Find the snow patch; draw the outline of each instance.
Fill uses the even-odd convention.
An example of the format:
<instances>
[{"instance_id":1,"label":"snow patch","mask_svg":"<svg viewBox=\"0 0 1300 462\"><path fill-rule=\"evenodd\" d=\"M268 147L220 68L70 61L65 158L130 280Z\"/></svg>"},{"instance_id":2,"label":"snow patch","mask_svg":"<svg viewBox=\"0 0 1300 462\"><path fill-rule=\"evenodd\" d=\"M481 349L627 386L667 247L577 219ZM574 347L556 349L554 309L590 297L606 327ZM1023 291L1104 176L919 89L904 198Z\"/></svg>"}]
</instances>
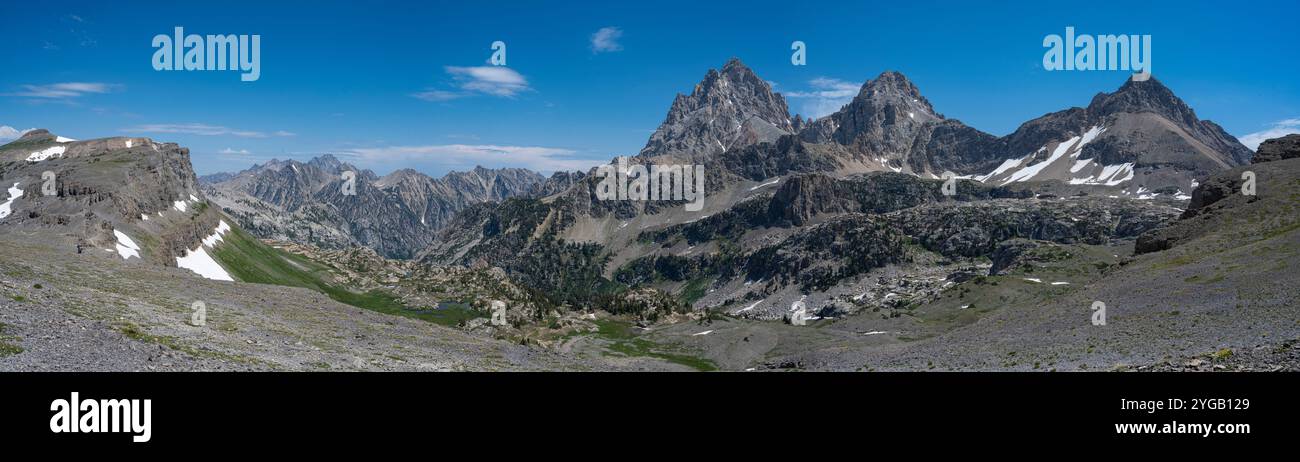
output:
<instances>
[{"instance_id":1,"label":"snow patch","mask_svg":"<svg viewBox=\"0 0 1300 462\"><path fill-rule=\"evenodd\" d=\"M1048 158L1041 162L1027 166L1011 175L1008 179L1003 182L1004 185L1014 182L1021 182L1030 180L1037 175L1046 167L1054 163L1070 151L1072 147L1080 141L1080 136L1075 136L1064 142L1060 143Z\"/></svg>"},{"instance_id":2,"label":"snow patch","mask_svg":"<svg viewBox=\"0 0 1300 462\"><path fill-rule=\"evenodd\" d=\"M211 247L223 240L222 235L231 229L229 225L222 220L212 234L204 238L199 246L187 252L186 256L176 258L178 267L187 269L205 278L226 281L233 281L232 277L206 252L205 247Z\"/></svg>"},{"instance_id":3,"label":"snow patch","mask_svg":"<svg viewBox=\"0 0 1300 462\"><path fill-rule=\"evenodd\" d=\"M117 253L125 260L131 257L140 258L139 253L140 248L129 236L117 230L114 230L114 235L117 241L115 245Z\"/></svg>"},{"instance_id":4,"label":"snow patch","mask_svg":"<svg viewBox=\"0 0 1300 462\"><path fill-rule=\"evenodd\" d=\"M698 336L707 335L714 332L714 330L707 330L705 331L692 334L692 336Z\"/></svg>"},{"instance_id":5,"label":"snow patch","mask_svg":"<svg viewBox=\"0 0 1300 462\"><path fill-rule=\"evenodd\" d=\"M59 137L56 137L56 142L63 143L65 143L76 142L77 140L61 136L57 136Z\"/></svg>"},{"instance_id":6,"label":"snow patch","mask_svg":"<svg viewBox=\"0 0 1300 462\"><path fill-rule=\"evenodd\" d=\"M0 219L6 218L8 216L12 213L12 205L15 200L23 195L23 190L18 187L21 182L15 182L13 186L8 189L8 199L4 202L0 204Z\"/></svg>"},{"instance_id":7,"label":"snow patch","mask_svg":"<svg viewBox=\"0 0 1300 462\"><path fill-rule=\"evenodd\" d=\"M1070 173L1076 173L1078 172L1087 166L1092 162L1092 159L1085 159L1081 160L1077 160L1074 165L1070 169Z\"/></svg>"},{"instance_id":8,"label":"snow patch","mask_svg":"<svg viewBox=\"0 0 1300 462\"><path fill-rule=\"evenodd\" d=\"M39 162L54 157L61 157L66 150L66 146L54 146L40 151L31 153L26 159L29 162Z\"/></svg>"},{"instance_id":9,"label":"snow patch","mask_svg":"<svg viewBox=\"0 0 1300 462\"><path fill-rule=\"evenodd\" d=\"M1069 184L1080 185L1095 185L1116 186L1133 179L1135 175L1133 168L1134 163L1127 163L1104 166L1102 172L1094 176L1079 178L1074 178L1069 180Z\"/></svg>"},{"instance_id":10,"label":"snow patch","mask_svg":"<svg viewBox=\"0 0 1300 462\"><path fill-rule=\"evenodd\" d=\"M998 167L993 171L986 175L976 178L979 182L984 182L1005 172L1020 165L1026 158L1020 158L1018 159L1007 159Z\"/></svg>"},{"instance_id":11,"label":"snow patch","mask_svg":"<svg viewBox=\"0 0 1300 462\"><path fill-rule=\"evenodd\" d=\"M178 267L187 269L205 278L209 279L227 281L234 281L219 264L201 247L189 251L185 257L177 257L177 263Z\"/></svg>"},{"instance_id":12,"label":"snow patch","mask_svg":"<svg viewBox=\"0 0 1300 462\"><path fill-rule=\"evenodd\" d=\"M763 187L778 184L780 180L781 179L777 178L769 182L763 183L750 188L750 191L753 191Z\"/></svg>"},{"instance_id":13,"label":"snow patch","mask_svg":"<svg viewBox=\"0 0 1300 462\"><path fill-rule=\"evenodd\" d=\"M181 212L185 212L187 208L186 202L182 201L175 201L173 204L173 208Z\"/></svg>"}]
</instances>

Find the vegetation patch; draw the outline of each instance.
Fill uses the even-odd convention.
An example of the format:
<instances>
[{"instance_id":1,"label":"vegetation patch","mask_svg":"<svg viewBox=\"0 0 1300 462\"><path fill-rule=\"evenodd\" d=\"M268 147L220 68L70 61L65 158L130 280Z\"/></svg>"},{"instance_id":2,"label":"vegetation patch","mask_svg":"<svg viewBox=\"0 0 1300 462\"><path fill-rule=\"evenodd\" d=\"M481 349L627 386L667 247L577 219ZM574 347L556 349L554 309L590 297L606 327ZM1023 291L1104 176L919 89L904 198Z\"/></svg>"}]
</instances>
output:
<instances>
[{"instance_id":1,"label":"vegetation patch","mask_svg":"<svg viewBox=\"0 0 1300 462\"><path fill-rule=\"evenodd\" d=\"M706 372L719 370L712 361L695 356L674 351L664 346L638 336L632 332L631 325L625 322L608 319L594 321L599 328L595 335L611 342L608 348L612 352L631 357L651 357L686 366L697 370Z\"/></svg>"},{"instance_id":2,"label":"vegetation patch","mask_svg":"<svg viewBox=\"0 0 1300 462\"><path fill-rule=\"evenodd\" d=\"M10 326L0 321L0 358L15 355L24 351L21 347L11 342L15 342L21 339L20 338L7 334L10 330Z\"/></svg>"}]
</instances>

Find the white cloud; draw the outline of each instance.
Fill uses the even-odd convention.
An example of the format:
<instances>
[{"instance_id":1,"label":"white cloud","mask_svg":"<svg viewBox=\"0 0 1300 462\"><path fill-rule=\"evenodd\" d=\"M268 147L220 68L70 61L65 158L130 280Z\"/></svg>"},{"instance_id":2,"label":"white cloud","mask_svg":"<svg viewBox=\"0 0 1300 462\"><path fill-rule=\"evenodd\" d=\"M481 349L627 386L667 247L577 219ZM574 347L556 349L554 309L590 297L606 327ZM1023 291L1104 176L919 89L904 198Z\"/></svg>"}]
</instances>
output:
<instances>
[{"instance_id":1,"label":"white cloud","mask_svg":"<svg viewBox=\"0 0 1300 462\"><path fill-rule=\"evenodd\" d=\"M1276 138L1295 133L1300 133L1300 118L1292 118L1278 121L1273 123L1271 127L1265 130L1248 134L1237 138L1241 143L1253 151L1257 150L1258 146L1264 141L1269 139Z\"/></svg>"},{"instance_id":2,"label":"white cloud","mask_svg":"<svg viewBox=\"0 0 1300 462\"><path fill-rule=\"evenodd\" d=\"M21 85L22 91L5 94L9 96L54 99L66 99L77 98L87 94L99 94L108 93L120 89L122 85L94 82L67 82L42 85Z\"/></svg>"},{"instance_id":3,"label":"white cloud","mask_svg":"<svg viewBox=\"0 0 1300 462\"><path fill-rule=\"evenodd\" d=\"M220 154L224 155L241 156L247 156L252 153L246 149L242 149L236 150L229 147L217 152Z\"/></svg>"},{"instance_id":4,"label":"white cloud","mask_svg":"<svg viewBox=\"0 0 1300 462\"><path fill-rule=\"evenodd\" d=\"M450 144L446 145L398 146L352 149L341 151L339 155L353 158L357 164L400 164L405 166L422 163L455 169L469 167L476 165L522 167L542 172L586 170L604 161L596 159L583 159L575 157L575 151L559 148L527 146L475 145Z\"/></svg>"},{"instance_id":5,"label":"white cloud","mask_svg":"<svg viewBox=\"0 0 1300 462\"><path fill-rule=\"evenodd\" d=\"M440 102L466 97L478 94L509 98L532 89L525 77L516 71L504 66L472 66L468 67L452 66L445 66L445 70L455 82L457 90L427 89L410 96L427 101Z\"/></svg>"},{"instance_id":6,"label":"white cloud","mask_svg":"<svg viewBox=\"0 0 1300 462\"><path fill-rule=\"evenodd\" d=\"M5 125L0 127L0 140L5 142L16 139L32 129L22 130L18 130L10 126Z\"/></svg>"},{"instance_id":7,"label":"white cloud","mask_svg":"<svg viewBox=\"0 0 1300 462\"><path fill-rule=\"evenodd\" d=\"M530 89L527 81L521 74L505 66L484 66L466 67L446 66L446 71L459 81L461 89L497 96L512 97L519 93Z\"/></svg>"},{"instance_id":8,"label":"white cloud","mask_svg":"<svg viewBox=\"0 0 1300 462\"><path fill-rule=\"evenodd\" d=\"M149 124L123 129L123 131L130 133L170 133L206 136L222 136L227 135L248 138L286 137L295 136L293 132L279 131L268 133L259 131L243 130L226 127L195 123L186 124Z\"/></svg>"},{"instance_id":9,"label":"white cloud","mask_svg":"<svg viewBox=\"0 0 1300 462\"><path fill-rule=\"evenodd\" d=\"M590 47L593 53L612 52L622 51L623 47L618 41L622 36L623 32L619 27L603 27L592 34L591 39Z\"/></svg>"},{"instance_id":10,"label":"white cloud","mask_svg":"<svg viewBox=\"0 0 1300 462\"><path fill-rule=\"evenodd\" d=\"M860 91L860 85L833 78L819 77L809 81L810 91L796 91L783 93L787 97L803 101L799 112L803 115L818 118L831 114L837 111L844 105L851 101Z\"/></svg>"}]
</instances>

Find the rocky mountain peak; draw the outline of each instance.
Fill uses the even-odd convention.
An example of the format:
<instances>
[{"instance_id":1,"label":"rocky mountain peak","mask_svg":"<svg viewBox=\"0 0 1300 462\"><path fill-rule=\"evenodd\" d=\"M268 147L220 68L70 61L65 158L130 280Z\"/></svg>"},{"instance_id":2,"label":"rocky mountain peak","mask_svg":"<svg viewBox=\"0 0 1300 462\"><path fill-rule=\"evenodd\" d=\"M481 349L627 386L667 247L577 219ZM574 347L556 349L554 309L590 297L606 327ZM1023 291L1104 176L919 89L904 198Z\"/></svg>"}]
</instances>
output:
<instances>
[{"instance_id":1,"label":"rocky mountain peak","mask_svg":"<svg viewBox=\"0 0 1300 462\"><path fill-rule=\"evenodd\" d=\"M332 173L337 173L343 170L345 164L331 154L325 154L318 157L314 158L306 163L324 171Z\"/></svg>"},{"instance_id":2,"label":"rocky mountain peak","mask_svg":"<svg viewBox=\"0 0 1300 462\"><path fill-rule=\"evenodd\" d=\"M906 76L896 71L886 71L874 79L867 81L851 102L835 113L807 124L799 135L806 141L817 143L836 143L853 147L858 153L878 162L884 160L882 167L893 169L900 168L918 135L923 133L927 127L944 120L943 116L935 112L929 101L922 96L919 89Z\"/></svg>"},{"instance_id":3,"label":"rocky mountain peak","mask_svg":"<svg viewBox=\"0 0 1300 462\"><path fill-rule=\"evenodd\" d=\"M771 86L738 59L733 58L719 70L710 69L689 95L677 95L664 121L651 137L639 155L649 157L664 155L676 155L691 159L702 159L714 154L762 142L769 142L794 130L786 101L780 94L773 92Z\"/></svg>"},{"instance_id":4,"label":"rocky mountain peak","mask_svg":"<svg viewBox=\"0 0 1300 462\"><path fill-rule=\"evenodd\" d=\"M942 118L935 113L928 100L921 93L917 86L901 73L896 71L885 71L876 78L868 81L863 86L855 100L868 100L873 106L882 107L892 105L908 109L919 109L930 115Z\"/></svg>"},{"instance_id":5,"label":"rocky mountain peak","mask_svg":"<svg viewBox=\"0 0 1300 462\"><path fill-rule=\"evenodd\" d=\"M1117 113L1130 113L1153 112L1188 126L1196 124L1198 120L1193 110L1167 87L1153 76L1144 81L1127 80L1118 90L1112 93L1100 93L1095 96L1088 107L1089 112L1099 117Z\"/></svg>"}]
</instances>

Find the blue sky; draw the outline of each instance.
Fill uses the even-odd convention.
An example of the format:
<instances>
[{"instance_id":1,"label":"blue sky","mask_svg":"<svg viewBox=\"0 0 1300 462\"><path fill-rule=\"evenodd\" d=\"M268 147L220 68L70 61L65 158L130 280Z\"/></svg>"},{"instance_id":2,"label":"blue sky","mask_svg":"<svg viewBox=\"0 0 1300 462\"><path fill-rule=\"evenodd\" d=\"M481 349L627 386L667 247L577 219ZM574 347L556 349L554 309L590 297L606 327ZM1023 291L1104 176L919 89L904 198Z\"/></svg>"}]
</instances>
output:
<instances>
[{"instance_id":1,"label":"blue sky","mask_svg":"<svg viewBox=\"0 0 1300 462\"><path fill-rule=\"evenodd\" d=\"M82 2L38 1L7 7L0 24L0 135L38 126L77 139L124 135L145 136L189 146L198 173L235 170L272 158L308 158L327 152L381 173L408 166L436 175L477 165L526 167L544 171L588 166L616 155L636 153L661 121L676 93L688 93L707 71L737 56L788 97L792 112L822 114L848 99L864 81L886 70L899 70L912 79L942 114L1000 136L1027 120L1066 107L1086 105L1095 93L1117 89L1128 75L1123 71L1045 71L1042 38L1074 26L1080 34L1151 34L1154 74L1198 112L1240 138L1252 133L1300 131L1300 85L1294 20L1300 8L1294 0L1273 2L1074 2L1045 6L1040 2L724 2L720 1L584 2ZM235 71L154 71L152 39L179 26L194 34L260 34L262 75L256 82L242 82ZM507 43L507 69L487 67L496 40ZM790 65L790 44L797 39L808 44L807 66Z\"/></svg>"}]
</instances>

